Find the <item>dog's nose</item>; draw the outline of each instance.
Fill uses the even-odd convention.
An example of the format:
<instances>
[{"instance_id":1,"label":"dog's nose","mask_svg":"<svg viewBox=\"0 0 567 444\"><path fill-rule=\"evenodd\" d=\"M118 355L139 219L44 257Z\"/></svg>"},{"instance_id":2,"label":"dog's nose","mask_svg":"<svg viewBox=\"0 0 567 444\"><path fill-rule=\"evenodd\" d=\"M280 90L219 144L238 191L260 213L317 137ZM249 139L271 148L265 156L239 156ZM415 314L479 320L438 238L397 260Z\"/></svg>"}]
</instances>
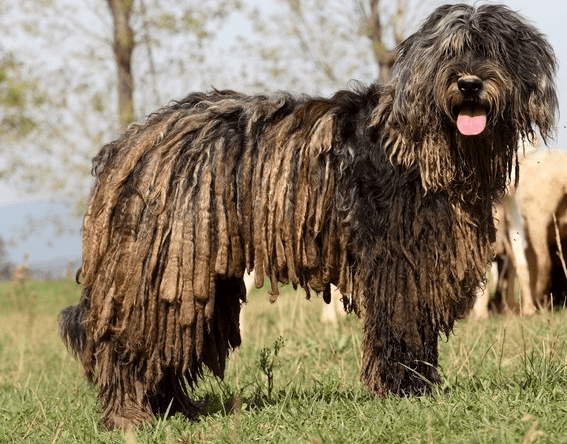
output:
<instances>
[{"instance_id":1,"label":"dog's nose","mask_svg":"<svg viewBox=\"0 0 567 444\"><path fill-rule=\"evenodd\" d=\"M457 81L457 85L460 91L464 94L473 94L477 93L481 91L483 87L483 82L479 77L475 76L463 76Z\"/></svg>"}]
</instances>

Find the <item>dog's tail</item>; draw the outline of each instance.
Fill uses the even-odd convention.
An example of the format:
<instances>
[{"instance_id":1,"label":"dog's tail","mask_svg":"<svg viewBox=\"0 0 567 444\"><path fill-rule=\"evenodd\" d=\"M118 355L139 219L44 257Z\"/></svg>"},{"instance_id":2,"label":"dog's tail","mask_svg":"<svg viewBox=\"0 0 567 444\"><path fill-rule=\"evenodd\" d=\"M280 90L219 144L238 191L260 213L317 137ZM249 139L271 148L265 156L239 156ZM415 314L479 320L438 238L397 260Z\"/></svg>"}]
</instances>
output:
<instances>
[{"instance_id":1,"label":"dog's tail","mask_svg":"<svg viewBox=\"0 0 567 444\"><path fill-rule=\"evenodd\" d=\"M75 358L79 358L83 351L85 342L85 333L82 322L84 311L79 304L75 306L69 306L58 314L59 332L61 337L65 345L69 351Z\"/></svg>"}]
</instances>

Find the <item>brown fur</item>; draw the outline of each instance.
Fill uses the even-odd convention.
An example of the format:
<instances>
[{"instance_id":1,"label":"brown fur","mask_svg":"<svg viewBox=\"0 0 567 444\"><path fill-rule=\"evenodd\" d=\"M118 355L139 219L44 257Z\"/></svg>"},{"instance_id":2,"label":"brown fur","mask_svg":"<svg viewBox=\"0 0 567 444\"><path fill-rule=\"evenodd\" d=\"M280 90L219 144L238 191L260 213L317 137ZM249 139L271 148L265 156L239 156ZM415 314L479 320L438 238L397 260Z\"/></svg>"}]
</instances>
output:
<instances>
[{"instance_id":1,"label":"brown fur","mask_svg":"<svg viewBox=\"0 0 567 444\"><path fill-rule=\"evenodd\" d=\"M473 7L458 5L438 8L415 35L401 45L391 83L338 92L329 99L288 96L247 96L230 91L192 94L151 116L146 123L132 126L120 139L105 146L94 160L95 182L84 221L83 258L83 294L78 306L65 309L60 319L63 338L81 360L88 378L98 385L105 424L110 427L141 423L170 408L191 416L197 410L188 397L186 384L194 385L205 366L222 377L229 350L240 344L239 321L240 302L245 299L243 273L254 269L257 287L270 277L272 301L277 299L279 282L319 292L329 301L331 283L339 287L346 308L364 317L364 342L361 378L369 389L382 397L389 392L401 395L424 393L441 380L437 371L439 333L449 334L455 321L472 305L492 254L490 244L494 237L492 204L503 195L516 160L517 141L533 137L536 125L545 137L552 131L556 101L553 79L555 60L551 48L540 34L513 12L502 6ZM460 135L455 126L456 112L470 99L488 111L486 131L474 137ZM465 96L454 83L463 76L481 75L484 87L473 97ZM522 31L531 37L521 41L511 35Z\"/></svg>"}]
</instances>

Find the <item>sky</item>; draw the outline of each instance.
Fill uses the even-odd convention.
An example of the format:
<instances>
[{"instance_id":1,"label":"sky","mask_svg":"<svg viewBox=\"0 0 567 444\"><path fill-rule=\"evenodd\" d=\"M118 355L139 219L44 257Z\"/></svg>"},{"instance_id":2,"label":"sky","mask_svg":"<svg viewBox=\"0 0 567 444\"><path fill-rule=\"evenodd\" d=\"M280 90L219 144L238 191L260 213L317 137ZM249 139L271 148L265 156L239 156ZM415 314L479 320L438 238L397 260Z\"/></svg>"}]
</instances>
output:
<instances>
[{"instance_id":1,"label":"sky","mask_svg":"<svg viewBox=\"0 0 567 444\"><path fill-rule=\"evenodd\" d=\"M25 253L29 252L29 261L32 265L44 267L49 264L58 264L67 263L70 259L78 260L81 254L80 219L70 222L71 231L59 236L50 228L30 232L23 241L21 235L21 226L26 224L30 216L39 220L47 220L57 216L65 218L69 210L64 206L36 196L23 196L13 189L0 182L0 236L7 241L12 239L16 242L8 246L9 260L16 263L21 262ZM560 105L560 118L558 123L557 140L551 144L551 148L567 149L567 8L565 0L505 0L500 2L519 12L529 19L537 28L547 36L556 53L560 66L557 81ZM231 25L238 28L238 22ZM424 9L424 14L430 13Z\"/></svg>"}]
</instances>

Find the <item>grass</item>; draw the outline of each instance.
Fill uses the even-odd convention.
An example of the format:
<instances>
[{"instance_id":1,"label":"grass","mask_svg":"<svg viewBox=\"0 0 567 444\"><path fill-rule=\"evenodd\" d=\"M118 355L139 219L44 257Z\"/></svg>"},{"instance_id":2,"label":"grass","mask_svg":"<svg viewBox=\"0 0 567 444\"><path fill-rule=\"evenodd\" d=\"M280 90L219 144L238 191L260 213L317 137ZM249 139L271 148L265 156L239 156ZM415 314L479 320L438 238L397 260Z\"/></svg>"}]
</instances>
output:
<instances>
[{"instance_id":1,"label":"grass","mask_svg":"<svg viewBox=\"0 0 567 444\"><path fill-rule=\"evenodd\" d=\"M307 301L291 292L284 292L275 305L268 304L266 294L254 291L243 311L243 346L231 356L224 381L207 376L194 392L195 399L208 399L208 414L190 422L181 416L156 419L151 426L125 434L121 431L106 432L100 424L95 389L83 380L80 366L66 351L58 337L56 315L64 307L79 300L79 287L70 281L43 282L24 281L18 284L0 283L0 443L252 443L257 442L308 443L567 443L567 313L563 310L527 318L494 316L483 322L468 320L459 323L449 341L440 341L440 367L445 384L429 397L376 399L361 386L358 375L361 357L361 324L354 316L340 317L336 327L319 323L322 303L317 297Z\"/></svg>"}]
</instances>

